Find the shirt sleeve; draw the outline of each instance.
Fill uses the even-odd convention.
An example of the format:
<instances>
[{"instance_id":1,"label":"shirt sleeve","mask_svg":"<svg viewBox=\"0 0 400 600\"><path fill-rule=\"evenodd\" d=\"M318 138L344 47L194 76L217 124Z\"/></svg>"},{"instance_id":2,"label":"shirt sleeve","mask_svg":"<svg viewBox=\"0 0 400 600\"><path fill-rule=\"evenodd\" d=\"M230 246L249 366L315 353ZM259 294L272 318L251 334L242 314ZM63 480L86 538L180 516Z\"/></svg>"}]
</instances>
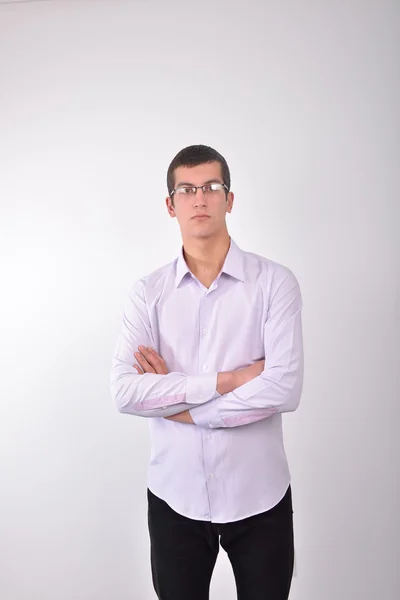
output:
<instances>
[{"instance_id":1,"label":"shirt sleeve","mask_svg":"<svg viewBox=\"0 0 400 600\"><path fill-rule=\"evenodd\" d=\"M111 375L111 394L119 412L146 417L164 417L177 414L214 398L217 394L217 373L194 376L188 376L183 373L173 372L163 375L147 373L139 375L133 365L136 361L134 355L140 345L155 347L154 338L149 319L143 283L139 281L133 287L124 311L121 329L117 342L112 362Z\"/></svg>"},{"instance_id":2,"label":"shirt sleeve","mask_svg":"<svg viewBox=\"0 0 400 600\"><path fill-rule=\"evenodd\" d=\"M189 410L195 424L206 428L235 427L255 422L275 414L297 410L300 401L303 384L304 363L302 325L302 298L298 282L290 270L273 295L264 328L265 367L263 372L252 380L230 392Z\"/></svg>"}]
</instances>

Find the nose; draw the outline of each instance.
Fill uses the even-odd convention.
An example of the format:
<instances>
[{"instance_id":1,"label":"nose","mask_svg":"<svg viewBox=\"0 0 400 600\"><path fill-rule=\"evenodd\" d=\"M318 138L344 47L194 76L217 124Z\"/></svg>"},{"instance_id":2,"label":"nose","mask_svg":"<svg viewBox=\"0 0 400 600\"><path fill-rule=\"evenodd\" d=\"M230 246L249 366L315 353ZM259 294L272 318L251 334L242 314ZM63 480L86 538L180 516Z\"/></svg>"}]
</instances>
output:
<instances>
[{"instance_id":1,"label":"nose","mask_svg":"<svg viewBox=\"0 0 400 600\"><path fill-rule=\"evenodd\" d=\"M205 204L205 195L202 189L201 188L197 188L196 193L194 197L194 206L198 206L199 205L204 206Z\"/></svg>"}]
</instances>

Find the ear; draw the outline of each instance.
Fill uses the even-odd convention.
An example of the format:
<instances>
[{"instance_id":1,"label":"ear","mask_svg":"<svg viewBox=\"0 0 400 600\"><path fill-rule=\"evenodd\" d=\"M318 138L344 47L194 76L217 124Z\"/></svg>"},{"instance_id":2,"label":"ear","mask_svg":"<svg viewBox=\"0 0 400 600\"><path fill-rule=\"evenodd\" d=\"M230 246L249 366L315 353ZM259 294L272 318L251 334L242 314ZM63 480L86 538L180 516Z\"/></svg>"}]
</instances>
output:
<instances>
[{"instance_id":1,"label":"ear","mask_svg":"<svg viewBox=\"0 0 400 600\"><path fill-rule=\"evenodd\" d=\"M230 213L231 213L233 206L234 199L234 195L233 192L228 192L227 197L227 212Z\"/></svg>"},{"instance_id":2,"label":"ear","mask_svg":"<svg viewBox=\"0 0 400 600\"><path fill-rule=\"evenodd\" d=\"M166 200L167 211L172 218L176 217L175 210L175 209L172 203L172 199L169 197L167 197Z\"/></svg>"}]
</instances>

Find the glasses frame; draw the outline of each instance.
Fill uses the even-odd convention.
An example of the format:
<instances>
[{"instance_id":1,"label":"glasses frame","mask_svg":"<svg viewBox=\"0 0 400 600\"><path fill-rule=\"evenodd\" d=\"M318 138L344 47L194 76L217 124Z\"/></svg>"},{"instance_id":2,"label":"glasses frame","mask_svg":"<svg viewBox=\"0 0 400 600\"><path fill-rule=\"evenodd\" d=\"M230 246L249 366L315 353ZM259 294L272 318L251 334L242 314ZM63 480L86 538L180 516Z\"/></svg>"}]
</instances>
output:
<instances>
[{"instance_id":1,"label":"glasses frame","mask_svg":"<svg viewBox=\"0 0 400 600\"><path fill-rule=\"evenodd\" d=\"M198 186L192 186L186 185L180 186L177 188L173 189L170 195L171 198L179 188L189 188L193 191L194 197L197 193L197 189L202 189L204 195L206 192L204 188L206 188L211 185L216 184L223 186L227 192L229 192L229 188L227 187L225 183L217 182L213 182L211 183L210 183Z\"/></svg>"}]
</instances>

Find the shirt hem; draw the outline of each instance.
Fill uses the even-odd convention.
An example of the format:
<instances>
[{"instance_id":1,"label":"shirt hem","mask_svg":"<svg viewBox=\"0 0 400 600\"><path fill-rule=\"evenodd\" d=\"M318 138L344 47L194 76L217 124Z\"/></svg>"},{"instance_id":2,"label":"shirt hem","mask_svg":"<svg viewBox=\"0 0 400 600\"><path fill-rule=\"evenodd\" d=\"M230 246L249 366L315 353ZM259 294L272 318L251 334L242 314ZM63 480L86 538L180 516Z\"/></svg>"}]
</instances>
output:
<instances>
[{"instance_id":1,"label":"shirt hem","mask_svg":"<svg viewBox=\"0 0 400 600\"><path fill-rule=\"evenodd\" d=\"M197 521L201 521L211 523L216 525L220 525L228 523L233 523L244 520L251 517L256 516L274 508L284 497L288 489L291 484L291 476L283 486L283 491L280 492L277 500L270 504L260 509L257 509L248 513L246 513L242 516L238 516L233 519L219 520L207 519L188 515L183 513L178 510L165 498L154 490L148 482L147 484L148 489L156 496L160 499L167 503L170 508L179 515L192 520Z\"/></svg>"}]
</instances>

